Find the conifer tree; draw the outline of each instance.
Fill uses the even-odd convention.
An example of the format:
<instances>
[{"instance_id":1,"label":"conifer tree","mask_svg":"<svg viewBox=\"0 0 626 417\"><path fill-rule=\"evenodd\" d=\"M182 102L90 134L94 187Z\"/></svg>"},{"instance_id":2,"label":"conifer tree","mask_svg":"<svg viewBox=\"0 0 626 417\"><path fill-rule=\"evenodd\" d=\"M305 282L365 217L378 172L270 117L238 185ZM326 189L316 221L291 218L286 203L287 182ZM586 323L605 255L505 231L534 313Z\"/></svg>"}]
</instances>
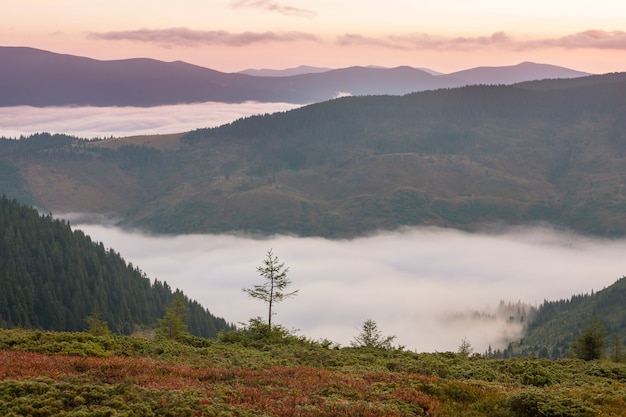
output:
<instances>
[{"instance_id":1,"label":"conifer tree","mask_svg":"<svg viewBox=\"0 0 626 417\"><path fill-rule=\"evenodd\" d=\"M391 336L383 337L381 332L378 328L377 324L373 319L368 319L363 324L360 332L350 344L354 347L371 347L387 349L391 349L392 343L395 339L395 336Z\"/></svg>"},{"instance_id":2,"label":"conifer tree","mask_svg":"<svg viewBox=\"0 0 626 417\"><path fill-rule=\"evenodd\" d=\"M613 342L611 346L611 359L615 362L622 362L624 355L623 353L624 347L617 333L614 337Z\"/></svg>"},{"instance_id":3,"label":"conifer tree","mask_svg":"<svg viewBox=\"0 0 626 417\"><path fill-rule=\"evenodd\" d=\"M262 265L257 267L257 271L265 280L264 284L255 285L251 288L243 288L242 290L252 298L258 299L268 304L268 334L270 334L272 329L272 316L274 313L274 305L286 299L297 295L298 291L285 292L285 290L291 283L287 276L289 269L284 262L280 262L277 256L274 255L271 248L267 253Z\"/></svg>"},{"instance_id":4,"label":"conifer tree","mask_svg":"<svg viewBox=\"0 0 626 417\"><path fill-rule=\"evenodd\" d=\"M574 356L579 359L588 360L602 359L605 355L606 339L607 334L602 324L598 318L594 316L592 323L588 329L580 335L572 345L571 350Z\"/></svg>"},{"instance_id":5,"label":"conifer tree","mask_svg":"<svg viewBox=\"0 0 626 417\"><path fill-rule=\"evenodd\" d=\"M156 332L157 336L170 339L179 340L184 336L188 335L186 322L188 317L187 307L185 298L183 294L177 291L170 307L167 308L164 317L159 320L159 327Z\"/></svg>"},{"instance_id":6,"label":"conifer tree","mask_svg":"<svg viewBox=\"0 0 626 417\"><path fill-rule=\"evenodd\" d=\"M462 356L466 358L470 356L473 352L473 348L469 340L465 337L464 337L461 342L461 343L458 348L457 352Z\"/></svg>"},{"instance_id":7,"label":"conifer tree","mask_svg":"<svg viewBox=\"0 0 626 417\"><path fill-rule=\"evenodd\" d=\"M88 326L88 332L93 335L98 336L109 336L111 333L108 327L107 322L101 319L99 311L95 310L92 314L87 317L86 322Z\"/></svg>"}]
</instances>

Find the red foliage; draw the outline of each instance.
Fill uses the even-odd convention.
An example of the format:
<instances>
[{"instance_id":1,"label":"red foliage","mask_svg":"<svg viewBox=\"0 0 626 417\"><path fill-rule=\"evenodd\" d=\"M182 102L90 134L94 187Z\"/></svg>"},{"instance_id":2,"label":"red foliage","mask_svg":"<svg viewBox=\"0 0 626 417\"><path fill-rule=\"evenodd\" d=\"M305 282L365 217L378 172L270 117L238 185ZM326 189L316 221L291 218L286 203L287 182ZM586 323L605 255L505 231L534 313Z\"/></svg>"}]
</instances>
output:
<instances>
[{"instance_id":1,"label":"red foliage","mask_svg":"<svg viewBox=\"0 0 626 417\"><path fill-rule=\"evenodd\" d=\"M80 357L0 350L0 379L18 379L34 377L47 377L62 380L64 375L81 375L91 383L112 384L131 383L142 388L176 390L184 391L190 389L206 393L206 398L200 401L200 405L209 405L218 402L259 411L276 416L325 416L354 415L376 417L395 415L394 406L401 403L422 415L437 415L438 401L411 387L428 378L418 375L391 373L377 373L351 374L306 367L277 367L259 370L212 368L202 368L173 365L142 358L113 357L109 358ZM389 384L391 389L380 389L384 384Z\"/></svg>"}]
</instances>

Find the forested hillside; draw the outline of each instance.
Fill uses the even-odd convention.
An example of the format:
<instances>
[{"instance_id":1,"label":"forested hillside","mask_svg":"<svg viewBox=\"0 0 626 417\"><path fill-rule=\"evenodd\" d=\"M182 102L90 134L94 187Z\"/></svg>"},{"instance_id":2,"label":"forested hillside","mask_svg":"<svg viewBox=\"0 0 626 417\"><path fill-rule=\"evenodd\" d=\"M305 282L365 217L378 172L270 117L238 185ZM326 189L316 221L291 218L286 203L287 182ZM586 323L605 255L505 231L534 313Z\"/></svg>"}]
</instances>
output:
<instances>
[{"instance_id":1,"label":"forested hillside","mask_svg":"<svg viewBox=\"0 0 626 417\"><path fill-rule=\"evenodd\" d=\"M68 223L54 219L50 215L42 216L34 209L24 206L3 196L0 200L0 314L0 327L19 327L63 331L78 331L87 329L87 317L97 312L102 320L106 321L112 331L122 334L129 334L137 330L154 328L174 298L174 292L165 281L152 281L139 269L127 263L112 249L106 249L102 243L94 242L80 230L72 231ZM189 316L189 331L198 336L215 337L219 331L232 328L223 319L215 317L195 301L186 298Z\"/></svg>"},{"instance_id":2,"label":"forested hillside","mask_svg":"<svg viewBox=\"0 0 626 417\"><path fill-rule=\"evenodd\" d=\"M569 299L550 301L546 300L540 307L525 332L524 338L519 342L510 345L507 354L557 359L567 356L576 338L588 329L595 319L600 323L602 329L605 333L605 353L608 358L617 349L622 355L624 350L623 344L626 339L626 284L626 277L622 277L614 284L595 293L574 295Z\"/></svg>"},{"instance_id":3,"label":"forested hillside","mask_svg":"<svg viewBox=\"0 0 626 417\"><path fill-rule=\"evenodd\" d=\"M0 169L8 174L0 191L50 211L99 213L120 220L121 224L167 233L211 233L234 231L348 237L410 225L429 225L475 230L492 223L517 224L547 222L586 233L608 236L626 236L626 118L626 73L510 86L479 86L423 92L404 96L347 97L270 115L249 117L217 128L201 129L171 139L166 147L160 140L145 138L142 145L123 140L90 142L64 136L36 135L18 140L0 140Z\"/></svg>"}]
</instances>

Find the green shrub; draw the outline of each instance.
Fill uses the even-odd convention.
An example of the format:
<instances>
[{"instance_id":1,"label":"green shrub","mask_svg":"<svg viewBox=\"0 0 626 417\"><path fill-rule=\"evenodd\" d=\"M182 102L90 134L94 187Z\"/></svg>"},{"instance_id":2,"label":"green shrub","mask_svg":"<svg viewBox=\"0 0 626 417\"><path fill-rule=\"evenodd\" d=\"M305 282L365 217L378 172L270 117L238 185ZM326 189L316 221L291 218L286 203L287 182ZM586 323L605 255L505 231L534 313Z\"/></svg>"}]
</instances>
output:
<instances>
[{"instance_id":1,"label":"green shrub","mask_svg":"<svg viewBox=\"0 0 626 417\"><path fill-rule=\"evenodd\" d=\"M510 407L516 416L523 417L590 417L597 416L599 411L597 408L585 401L571 391L567 390L563 391L557 390L544 390L537 388L527 388L517 393L513 394L510 399Z\"/></svg>"}]
</instances>

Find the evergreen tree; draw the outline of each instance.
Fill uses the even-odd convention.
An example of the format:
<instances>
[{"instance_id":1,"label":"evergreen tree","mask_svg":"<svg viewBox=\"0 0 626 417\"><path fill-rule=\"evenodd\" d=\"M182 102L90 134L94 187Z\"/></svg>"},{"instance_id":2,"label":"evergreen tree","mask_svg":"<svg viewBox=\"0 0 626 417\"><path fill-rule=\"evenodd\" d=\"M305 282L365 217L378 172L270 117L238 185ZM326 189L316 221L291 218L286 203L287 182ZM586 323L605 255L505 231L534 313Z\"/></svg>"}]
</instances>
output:
<instances>
[{"instance_id":1,"label":"evergreen tree","mask_svg":"<svg viewBox=\"0 0 626 417\"><path fill-rule=\"evenodd\" d=\"M467 358L468 357L473 353L473 348L471 344L468 339L464 337L459 346L457 352L462 356Z\"/></svg>"},{"instance_id":2,"label":"evergreen tree","mask_svg":"<svg viewBox=\"0 0 626 417\"><path fill-rule=\"evenodd\" d=\"M98 336L109 336L111 333L106 322L100 318L100 314L98 310L95 310L91 315L87 317L86 321L88 326L88 332L93 335Z\"/></svg>"},{"instance_id":3,"label":"evergreen tree","mask_svg":"<svg viewBox=\"0 0 626 417\"><path fill-rule=\"evenodd\" d=\"M257 271L266 281L262 284L256 285L252 288L243 288L242 290L248 294L252 298L258 299L268 304L268 334L272 332L272 318L274 305L288 298L295 296L299 290L288 292L284 291L292 282L286 277L289 268L279 261L278 257L274 255L271 248L267 253L262 265L257 267Z\"/></svg>"},{"instance_id":4,"label":"evergreen tree","mask_svg":"<svg viewBox=\"0 0 626 417\"><path fill-rule=\"evenodd\" d=\"M167 308L163 318L159 319L159 327L156 333L158 337L162 337L170 339L179 340L183 337L189 334L187 331L188 310L184 294L177 292L170 307Z\"/></svg>"},{"instance_id":5,"label":"evergreen tree","mask_svg":"<svg viewBox=\"0 0 626 417\"><path fill-rule=\"evenodd\" d=\"M623 351L624 347L622 342L617 334L616 334L611 345L611 359L615 362L622 362L624 355Z\"/></svg>"},{"instance_id":6,"label":"evergreen tree","mask_svg":"<svg viewBox=\"0 0 626 417\"><path fill-rule=\"evenodd\" d=\"M585 360L593 360L603 358L605 354L606 340L606 336L607 334L602 324L595 315L589 328L578 337L571 347L572 354L577 358Z\"/></svg>"},{"instance_id":7,"label":"evergreen tree","mask_svg":"<svg viewBox=\"0 0 626 417\"><path fill-rule=\"evenodd\" d=\"M372 347L386 349L392 349L392 343L395 339L395 336L382 337L382 333L378 328L377 324L373 319L368 319L363 323L360 334L356 336L351 344L354 347Z\"/></svg>"}]
</instances>

